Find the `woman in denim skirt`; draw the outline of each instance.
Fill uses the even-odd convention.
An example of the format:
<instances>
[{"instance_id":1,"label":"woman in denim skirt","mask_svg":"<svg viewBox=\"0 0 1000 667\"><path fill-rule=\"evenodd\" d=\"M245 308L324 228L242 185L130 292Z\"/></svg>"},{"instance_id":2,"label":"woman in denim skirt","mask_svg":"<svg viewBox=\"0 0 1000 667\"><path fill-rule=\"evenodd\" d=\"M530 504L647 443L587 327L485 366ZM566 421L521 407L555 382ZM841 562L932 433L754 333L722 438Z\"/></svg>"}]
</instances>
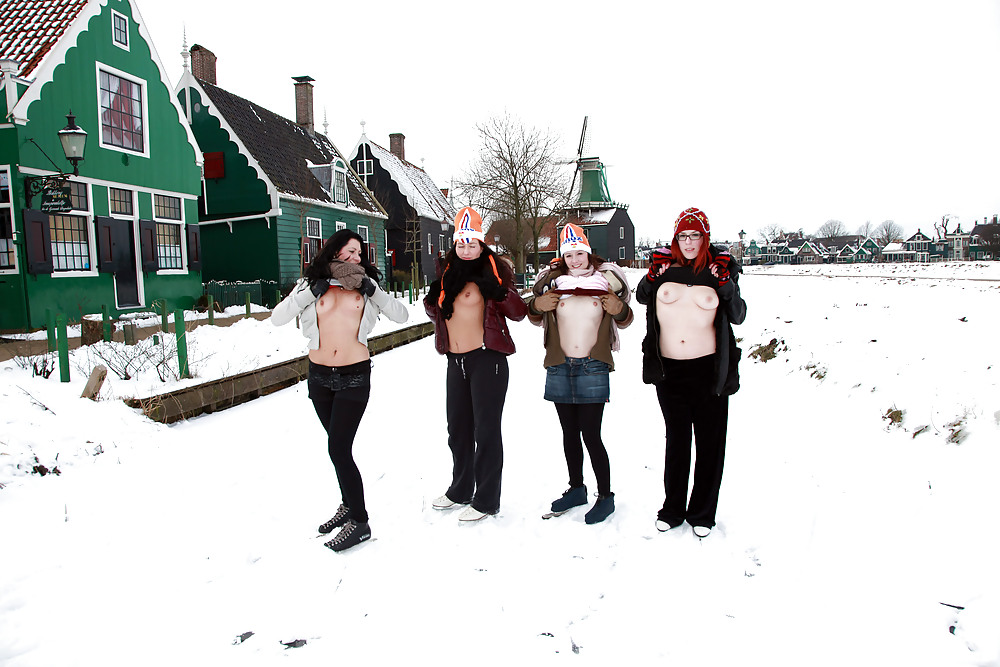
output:
<instances>
[{"instance_id":1,"label":"woman in denim skirt","mask_svg":"<svg viewBox=\"0 0 1000 667\"><path fill-rule=\"evenodd\" d=\"M551 506L551 512L544 517L559 516L573 507L587 504L587 491L583 477L584 444L590 457L597 483L597 501L584 517L587 524L603 522L614 510L614 494L611 490L609 458L601 436L604 406L610 398L609 374L614 368L612 352L619 349L618 329L629 325L634 317L629 306L630 290L621 268L594 255L582 229L570 222L560 232L560 260L540 273L527 300L529 321L544 328L546 380L544 398L555 403L563 434L563 447L569 475L569 487Z\"/></svg>"}]
</instances>

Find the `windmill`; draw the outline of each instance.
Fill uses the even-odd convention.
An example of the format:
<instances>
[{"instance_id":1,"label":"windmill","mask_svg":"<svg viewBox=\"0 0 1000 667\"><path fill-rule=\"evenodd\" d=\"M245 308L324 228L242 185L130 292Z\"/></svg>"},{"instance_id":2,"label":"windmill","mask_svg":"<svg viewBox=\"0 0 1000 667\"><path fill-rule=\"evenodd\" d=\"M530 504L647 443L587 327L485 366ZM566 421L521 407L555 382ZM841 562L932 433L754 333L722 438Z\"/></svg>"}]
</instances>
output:
<instances>
[{"instance_id":1,"label":"windmill","mask_svg":"<svg viewBox=\"0 0 1000 667\"><path fill-rule=\"evenodd\" d=\"M576 168L574 172L569 191L569 198L572 199L573 194L576 182L577 175L579 172L584 153L589 147L587 141L587 127L589 117L585 115L583 122L577 155L575 160L566 161L565 164L576 164Z\"/></svg>"},{"instance_id":2,"label":"windmill","mask_svg":"<svg viewBox=\"0 0 1000 667\"><path fill-rule=\"evenodd\" d=\"M569 207L579 206L605 208L615 206L610 196L604 166L599 157L589 155L589 145L588 126L589 116L585 116L581 133L576 159L567 161L562 164L576 164L569 192L569 199L574 202ZM579 178L579 191L576 190Z\"/></svg>"}]
</instances>

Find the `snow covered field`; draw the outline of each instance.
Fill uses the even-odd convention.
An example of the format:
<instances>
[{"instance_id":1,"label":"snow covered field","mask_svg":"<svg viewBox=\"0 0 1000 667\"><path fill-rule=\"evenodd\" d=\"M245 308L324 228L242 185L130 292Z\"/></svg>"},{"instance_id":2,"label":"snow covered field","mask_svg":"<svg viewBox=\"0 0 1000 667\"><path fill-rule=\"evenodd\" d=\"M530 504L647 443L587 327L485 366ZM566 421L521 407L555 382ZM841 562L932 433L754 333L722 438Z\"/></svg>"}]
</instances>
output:
<instances>
[{"instance_id":1,"label":"snow covered field","mask_svg":"<svg viewBox=\"0 0 1000 667\"><path fill-rule=\"evenodd\" d=\"M168 427L150 422L117 398L167 391L154 373L129 382L110 377L97 403L79 397L87 376L74 368L71 384L37 378L13 362L0 363L0 663L14 667L65 665L328 665L358 662L533 664L999 665L1000 654L1000 551L994 534L1000 500L1000 347L996 344L1000 305L1000 263L750 268L740 282L749 317L735 332L743 338L742 389L731 401L729 446L717 530L700 542L687 527L661 535L652 525L662 500L663 425L653 390L639 380L644 308L624 335L604 424L618 511L604 524L585 526L582 507L550 522L539 518L567 484L554 407L543 400L541 331L524 321L511 327L516 342L505 414L505 472L501 514L468 527L429 506L451 480L444 419L444 364L429 338L374 357L372 398L354 449L365 479L373 540L340 555L325 549L314 528L332 515L339 500L322 433L302 384L238 407ZM195 382L299 356L305 343L295 328L248 320L226 328L200 327L191 333ZM765 363L748 358L750 352L774 339L776 356ZM33 475L36 464L62 474ZM418 306L410 322L426 320Z\"/></svg>"}]
</instances>

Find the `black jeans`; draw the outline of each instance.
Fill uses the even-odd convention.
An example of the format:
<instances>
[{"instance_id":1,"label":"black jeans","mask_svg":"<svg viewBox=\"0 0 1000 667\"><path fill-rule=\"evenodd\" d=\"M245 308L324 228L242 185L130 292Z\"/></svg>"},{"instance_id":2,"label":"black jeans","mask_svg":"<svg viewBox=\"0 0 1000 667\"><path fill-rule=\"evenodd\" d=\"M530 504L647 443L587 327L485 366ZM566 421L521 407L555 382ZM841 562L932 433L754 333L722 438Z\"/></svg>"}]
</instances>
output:
<instances>
[{"instance_id":1,"label":"black jeans","mask_svg":"<svg viewBox=\"0 0 1000 667\"><path fill-rule=\"evenodd\" d=\"M666 441L664 478L665 500L657 518L676 527L686 520L692 526L714 527L724 464L728 416L728 396L714 396L711 392L714 365L712 356L689 360L676 360L664 359L667 380L654 384L666 427ZM688 500L688 485L691 466L692 430L694 435L696 457L693 489Z\"/></svg>"},{"instance_id":2,"label":"black jeans","mask_svg":"<svg viewBox=\"0 0 1000 667\"><path fill-rule=\"evenodd\" d=\"M584 457L582 444L585 444L593 467L598 487L598 493L601 497L610 495L610 467L608 453L600 436L605 403L568 404L555 403L563 434L563 446L569 474L569 486L572 488L584 485L583 469ZM583 441L581 445L581 434Z\"/></svg>"},{"instance_id":3,"label":"black jeans","mask_svg":"<svg viewBox=\"0 0 1000 667\"><path fill-rule=\"evenodd\" d=\"M349 509L349 517L360 524L368 521L361 475L353 457L354 439L368 402L370 393L370 360L347 366L334 368L309 362L308 392L316 413L328 435L328 451L336 472L343 502Z\"/></svg>"},{"instance_id":4,"label":"black jeans","mask_svg":"<svg viewBox=\"0 0 1000 667\"><path fill-rule=\"evenodd\" d=\"M480 512L494 514L499 511L503 457L501 426L502 415L509 378L508 364L505 354L492 350L484 348L461 354L447 353L446 397L448 426L448 444L453 456L453 481L446 494L454 502L470 502Z\"/></svg>"}]
</instances>

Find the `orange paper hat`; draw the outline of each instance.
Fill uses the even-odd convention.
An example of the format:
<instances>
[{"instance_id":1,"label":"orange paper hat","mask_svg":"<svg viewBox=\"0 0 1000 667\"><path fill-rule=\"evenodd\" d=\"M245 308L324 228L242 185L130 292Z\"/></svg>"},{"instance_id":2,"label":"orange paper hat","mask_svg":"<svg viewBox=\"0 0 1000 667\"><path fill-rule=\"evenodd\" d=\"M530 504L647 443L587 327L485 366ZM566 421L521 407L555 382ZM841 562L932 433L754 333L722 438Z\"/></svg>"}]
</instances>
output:
<instances>
[{"instance_id":1,"label":"orange paper hat","mask_svg":"<svg viewBox=\"0 0 1000 667\"><path fill-rule=\"evenodd\" d=\"M471 207L464 207L457 214L455 220L455 231L452 239L456 243L463 241L467 243L474 239L483 242L485 241L485 235L482 228L482 220L480 215Z\"/></svg>"},{"instance_id":2,"label":"orange paper hat","mask_svg":"<svg viewBox=\"0 0 1000 667\"><path fill-rule=\"evenodd\" d=\"M590 254L592 250L583 229L577 225L569 223L563 229L560 235L560 255L564 255L570 252L578 250L583 250Z\"/></svg>"}]
</instances>

